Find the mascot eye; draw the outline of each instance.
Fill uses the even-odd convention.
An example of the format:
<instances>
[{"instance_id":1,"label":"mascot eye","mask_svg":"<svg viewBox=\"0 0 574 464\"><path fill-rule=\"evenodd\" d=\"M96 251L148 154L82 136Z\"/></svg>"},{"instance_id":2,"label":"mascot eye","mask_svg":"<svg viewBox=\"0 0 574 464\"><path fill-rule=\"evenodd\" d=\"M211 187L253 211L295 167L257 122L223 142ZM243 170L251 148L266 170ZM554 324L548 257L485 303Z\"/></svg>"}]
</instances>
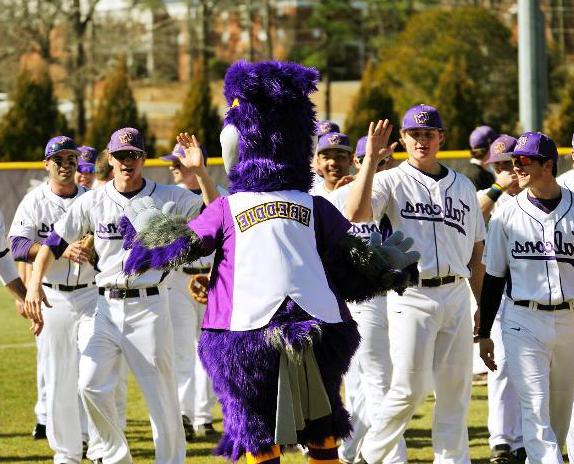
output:
<instances>
[{"instance_id":1,"label":"mascot eye","mask_svg":"<svg viewBox=\"0 0 574 464\"><path fill-rule=\"evenodd\" d=\"M231 124L227 124L220 133L220 139L222 150L222 156L226 172L229 172L232 166L236 164L239 156L239 133L236 127Z\"/></svg>"},{"instance_id":2,"label":"mascot eye","mask_svg":"<svg viewBox=\"0 0 574 464\"><path fill-rule=\"evenodd\" d=\"M240 103L239 102L238 98L235 98L232 103L231 108L238 107Z\"/></svg>"}]
</instances>

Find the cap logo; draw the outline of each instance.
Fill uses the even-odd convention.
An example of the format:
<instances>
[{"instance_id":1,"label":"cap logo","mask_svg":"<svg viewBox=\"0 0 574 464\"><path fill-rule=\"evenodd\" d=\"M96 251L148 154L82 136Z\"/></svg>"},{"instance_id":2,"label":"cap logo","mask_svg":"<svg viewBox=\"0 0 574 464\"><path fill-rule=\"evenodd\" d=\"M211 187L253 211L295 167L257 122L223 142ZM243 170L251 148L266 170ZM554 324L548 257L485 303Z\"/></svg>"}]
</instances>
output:
<instances>
[{"instance_id":1,"label":"cap logo","mask_svg":"<svg viewBox=\"0 0 574 464\"><path fill-rule=\"evenodd\" d=\"M501 154L505 152L506 151L506 147L504 143L505 142L498 142L494 144L493 144L492 148L494 153L497 154Z\"/></svg>"},{"instance_id":2,"label":"cap logo","mask_svg":"<svg viewBox=\"0 0 574 464\"><path fill-rule=\"evenodd\" d=\"M341 138L338 134L334 134L328 137L328 139L329 143L333 145L342 143L341 142Z\"/></svg>"},{"instance_id":3,"label":"cap logo","mask_svg":"<svg viewBox=\"0 0 574 464\"><path fill-rule=\"evenodd\" d=\"M523 149L526 145L528 141L528 137L526 135L522 135L518 140L516 145L515 150L516 151Z\"/></svg>"},{"instance_id":4,"label":"cap logo","mask_svg":"<svg viewBox=\"0 0 574 464\"><path fill-rule=\"evenodd\" d=\"M120 134L118 138L121 144L127 144L132 142L134 137L133 138L133 134L130 132L125 132L121 134Z\"/></svg>"},{"instance_id":5,"label":"cap logo","mask_svg":"<svg viewBox=\"0 0 574 464\"><path fill-rule=\"evenodd\" d=\"M324 122L320 123L320 130L323 132L327 132L330 127L330 123L328 122Z\"/></svg>"},{"instance_id":6,"label":"cap logo","mask_svg":"<svg viewBox=\"0 0 574 464\"><path fill-rule=\"evenodd\" d=\"M427 124L430 120L430 113L428 112L421 112L419 113L418 113L413 116L416 123L420 125Z\"/></svg>"}]
</instances>

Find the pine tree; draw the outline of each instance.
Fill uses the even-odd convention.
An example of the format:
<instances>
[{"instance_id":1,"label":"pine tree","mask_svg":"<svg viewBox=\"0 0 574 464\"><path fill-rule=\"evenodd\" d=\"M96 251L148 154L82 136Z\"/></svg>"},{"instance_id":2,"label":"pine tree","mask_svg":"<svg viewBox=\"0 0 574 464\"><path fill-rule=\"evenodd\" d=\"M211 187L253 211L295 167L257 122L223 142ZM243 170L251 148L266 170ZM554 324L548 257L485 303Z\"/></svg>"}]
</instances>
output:
<instances>
[{"instance_id":1,"label":"pine tree","mask_svg":"<svg viewBox=\"0 0 574 464\"><path fill-rule=\"evenodd\" d=\"M394 103L392 98L386 89L383 77L375 75L375 71L373 66L369 64L366 68L362 78L361 86L358 93L354 99L345 121L344 128L345 133L349 136L350 140L355 142L367 133L370 122L376 122L379 120L389 119L393 127L392 139L397 140L399 128L399 120L394 108Z\"/></svg>"},{"instance_id":2,"label":"pine tree","mask_svg":"<svg viewBox=\"0 0 574 464\"><path fill-rule=\"evenodd\" d=\"M143 134L148 156L153 156L154 152L155 138L149 131L147 119L143 116L138 115L137 105L130 85L125 60L120 59L114 72L107 76L104 85L104 89L95 114L91 121L86 143L99 149L103 149L107 144L113 132L123 127L135 127Z\"/></svg>"},{"instance_id":3,"label":"pine tree","mask_svg":"<svg viewBox=\"0 0 574 464\"><path fill-rule=\"evenodd\" d=\"M439 79L434 103L439 110L446 132L446 142L445 147L451 149L468 149L468 138L473 129L482 122L475 109L477 105L477 97L474 85L468 77L466 61L462 58L458 59L451 58L444 69Z\"/></svg>"},{"instance_id":4,"label":"pine tree","mask_svg":"<svg viewBox=\"0 0 574 464\"><path fill-rule=\"evenodd\" d=\"M54 94L52 82L46 68L42 68L34 76L27 70L22 70L19 75L12 98L12 106L0 123L0 159L7 161L35 161L43 159L45 145L51 137L58 135L70 135L65 117L59 112L57 100Z\"/></svg>"},{"instance_id":5,"label":"pine tree","mask_svg":"<svg viewBox=\"0 0 574 464\"><path fill-rule=\"evenodd\" d=\"M574 129L574 80L570 77L565 80L565 83L560 92L561 96L559 104L555 110L545 121L545 130L558 146L562 146L566 147L571 146L572 140L572 136Z\"/></svg>"},{"instance_id":6,"label":"pine tree","mask_svg":"<svg viewBox=\"0 0 574 464\"><path fill-rule=\"evenodd\" d=\"M219 135L222 123L218 113L217 108L213 105L209 83L206 75L199 65L194 71L192 80L190 80L188 90L181 109L176 115L173 139L181 132L187 132L195 134L200 143L205 147L210 156L220 156L221 150L219 140Z\"/></svg>"}]
</instances>

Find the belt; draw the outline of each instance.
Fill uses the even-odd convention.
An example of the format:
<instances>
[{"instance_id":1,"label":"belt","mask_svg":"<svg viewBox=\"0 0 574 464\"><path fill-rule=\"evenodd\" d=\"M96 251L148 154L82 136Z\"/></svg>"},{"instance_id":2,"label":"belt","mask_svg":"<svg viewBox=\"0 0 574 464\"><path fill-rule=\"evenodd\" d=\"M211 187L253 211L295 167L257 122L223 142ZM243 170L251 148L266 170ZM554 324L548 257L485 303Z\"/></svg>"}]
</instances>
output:
<instances>
[{"instance_id":1,"label":"belt","mask_svg":"<svg viewBox=\"0 0 574 464\"><path fill-rule=\"evenodd\" d=\"M120 288L98 287L98 294L103 296L107 293L109 298L114 299L121 299L134 298L138 297L143 296L141 292L145 293L145 295L150 296L159 295L159 291L158 287L152 287L137 289L139 288L130 289Z\"/></svg>"},{"instance_id":2,"label":"belt","mask_svg":"<svg viewBox=\"0 0 574 464\"><path fill-rule=\"evenodd\" d=\"M211 270L211 267L206 267L202 268L182 268L182 271L187 274L190 275L208 274Z\"/></svg>"},{"instance_id":3,"label":"belt","mask_svg":"<svg viewBox=\"0 0 574 464\"><path fill-rule=\"evenodd\" d=\"M515 305L526 307L533 310L551 311L569 309L571 308L571 302L564 302L559 304L553 305L548 305L540 304L534 301L524 300L520 300L518 301L514 301Z\"/></svg>"},{"instance_id":4,"label":"belt","mask_svg":"<svg viewBox=\"0 0 574 464\"><path fill-rule=\"evenodd\" d=\"M461 277L455 276L446 276L442 277L436 277L428 279L421 279L419 287L438 287L447 284L453 283Z\"/></svg>"},{"instance_id":5,"label":"belt","mask_svg":"<svg viewBox=\"0 0 574 464\"><path fill-rule=\"evenodd\" d=\"M87 288L89 284L82 284L74 286L71 286L60 284L41 283L45 286L51 288L55 290L65 292L69 292L74 291L80 289Z\"/></svg>"}]
</instances>

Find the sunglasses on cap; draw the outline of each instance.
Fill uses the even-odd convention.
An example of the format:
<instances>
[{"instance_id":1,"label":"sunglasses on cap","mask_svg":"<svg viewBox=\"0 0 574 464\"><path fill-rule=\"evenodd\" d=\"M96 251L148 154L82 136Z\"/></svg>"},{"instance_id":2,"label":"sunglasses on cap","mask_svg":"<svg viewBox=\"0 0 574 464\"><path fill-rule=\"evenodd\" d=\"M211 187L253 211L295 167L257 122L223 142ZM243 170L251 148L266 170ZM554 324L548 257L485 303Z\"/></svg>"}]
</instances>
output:
<instances>
[{"instance_id":1,"label":"sunglasses on cap","mask_svg":"<svg viewBox=\"0 0 574 464\"><path fill-rule=\"evenodd\" d=\"M80 165L77 167L77 171L82 174L94 174L95 172L95 166L85 165Z\"/></svg>"},{"instance_id":2,"label":"sunglasses on cap","mask_svg":"<svg viewBox=\"0 0 574 464\"><path fill-rule=\"evenodd\" d=\"M146 155L145 154L144 152L136 151L120 151L112 153L112 156L117 160L121 162L121 161L130 160L137 160L142 158Z\"/></svg>"},{"instance_id":3,"label":"sunglasses on cap","mask_svg":"<svg viewBox=\"0 0 574 464\"><path fill-rule=\"evenodd\" d=\"M522 155L517 155L519 156L513 156L512 159L513 165L516 166L520 167L529 166L535 163L536 162L540 162L546 160L547 158L542 157L538 156L534 156L534 157Z\"/></svg>"}]
</instances>

